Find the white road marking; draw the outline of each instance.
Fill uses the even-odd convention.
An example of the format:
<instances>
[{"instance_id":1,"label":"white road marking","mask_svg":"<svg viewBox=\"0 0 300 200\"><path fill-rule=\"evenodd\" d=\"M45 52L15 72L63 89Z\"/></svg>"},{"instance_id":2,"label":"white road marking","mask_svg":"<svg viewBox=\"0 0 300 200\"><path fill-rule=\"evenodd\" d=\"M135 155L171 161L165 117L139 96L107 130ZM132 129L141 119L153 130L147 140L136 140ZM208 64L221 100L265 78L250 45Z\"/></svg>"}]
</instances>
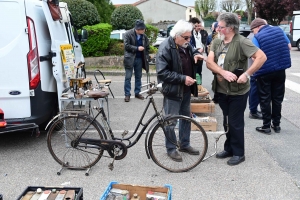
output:
<instances>
[{"instance_id":1,"label":"white road marking","mask_svg":"<svg viewBox=\"0 0 300 200\"><path fill-rule=\"evenodd\" d=\"M300 77L300 73L291 73L292 75Z\"/></svg>"},{"instance_id":2,"label":"white road marking","mask_svg":"<svg viewBox=\"0 0 300 200\"><path fill-rule=\"evenodd\" d=\"M294 82L289 80L286 80L285 83L285 87L291 90L300 94L300 84Z\"/></svg>"}]
</instances>

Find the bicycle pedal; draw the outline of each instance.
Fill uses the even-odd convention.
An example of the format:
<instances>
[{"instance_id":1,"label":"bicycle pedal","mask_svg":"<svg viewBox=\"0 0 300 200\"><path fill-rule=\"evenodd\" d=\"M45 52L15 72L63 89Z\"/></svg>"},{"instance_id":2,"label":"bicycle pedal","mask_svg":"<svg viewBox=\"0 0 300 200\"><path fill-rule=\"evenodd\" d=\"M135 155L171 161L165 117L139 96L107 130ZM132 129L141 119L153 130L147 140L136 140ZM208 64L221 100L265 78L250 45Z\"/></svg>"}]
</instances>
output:
<instances>
[{"instance_id":1,"label":"bicycle pedal","mask_svg":"<svg viewBox=\"0 0 300 200\"><path fill-rule=\"evenodd\" d=\"M124 130L123 134L122 132L122 137L126 136L129 132L128 130Z\"/></svg>"},{"instance_id":2,"label":"bicycle pedal","mask_svg":"<svg viewBox=\"0 0 300 200\"><path fill-rule=\"evenodd\" d=\"M109 163L108 168L112 171L114 168L113 163Z\"/></svg>"}]
</instances>

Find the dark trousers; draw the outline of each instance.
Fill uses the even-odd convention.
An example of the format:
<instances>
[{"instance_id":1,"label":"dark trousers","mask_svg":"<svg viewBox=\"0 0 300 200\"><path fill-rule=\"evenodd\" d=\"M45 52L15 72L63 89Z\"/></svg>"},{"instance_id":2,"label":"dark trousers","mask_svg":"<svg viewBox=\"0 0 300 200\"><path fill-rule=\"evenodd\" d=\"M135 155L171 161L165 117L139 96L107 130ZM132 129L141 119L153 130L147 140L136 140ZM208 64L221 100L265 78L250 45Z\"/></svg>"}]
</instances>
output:
<instances>
[{"instance_id":1,"label":"dark trousers","mask_svg":"<svg viewBox=\"0 0 300 200\"><path fill-rule=\"evenodd\" d=\"M257 108L259 104L259 97L257 89L257 84L256 77L255 79L252 75L250 79L250 83L249 100L249 107L250 113L254 114L258 112Z\"/></svg>"},{"instance_id":2,"label":"dark trousers","mask_svg":"<svg viewBox=\"0 0 300 200\"><path fill-rule=\"evenodd\" d=\"M263 124L264 128L269 128L272 120L272 122L274 126L278 126L280 125L282 104L284 96L285 90L285 81L286 77L285 70L279 70L281 71L277 71L257 77L257 83L260 100L260 104L263 118Z\"/></svg>"},{"instance_id":3,"label":"dark trousers","mask_svg":"<svg viewBox=\"0 0 300 200\"><path fill-rule=\"evenodd\" d=\"M219 104L222 110L223 114L223 125L226 132L227 130L227 115L228 117L229 132L226 135L226 140L224 144L224 150L231 153L231 152L236 156L243 156L244 154L244 128L245 124L244 119L244 112L246 108L248 95L248 91L246 94L242 95L227 95L222 93L218 93L219 99Z\"/></svg>"},{"instance_id":4,"label":"dark trousers","mask_svg":"<svg viewBox=\"0 0 300 200\"><path fill-rule=\"evenodd\" d=\"M202 70L203 60L201 60L197 62L196 67L197 65L196 70L196 74L197 72L200 76L202 82Z\"/></svg>"}]
</instances>

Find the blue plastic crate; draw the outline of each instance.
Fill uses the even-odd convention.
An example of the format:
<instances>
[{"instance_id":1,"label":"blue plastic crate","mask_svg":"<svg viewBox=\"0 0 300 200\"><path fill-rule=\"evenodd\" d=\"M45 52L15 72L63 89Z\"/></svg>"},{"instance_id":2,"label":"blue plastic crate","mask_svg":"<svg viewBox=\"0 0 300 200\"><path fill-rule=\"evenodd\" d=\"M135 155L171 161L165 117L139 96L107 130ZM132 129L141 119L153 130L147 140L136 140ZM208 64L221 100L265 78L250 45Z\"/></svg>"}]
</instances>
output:
<instances>
[{"instance_id":1,"label":"blue plastic crate","mask_svg":"<svg viewBox=\"0 0 300 200\"><path fill-rule=\"evenodd\" d=\"M106 200L107 197L110 191L113 187L114 184L117 184L125 186L139 187L142 188L156 188L158 187L148 186L143 186L135 185L125 184L121 184L115 181L112 181L107 187L104 193L103 194L100 198L100 200ZM171 200L172 186L168 184L167 184L163 187L168 189L168 196L167 200Z\"/></svg>"}]
</instances>

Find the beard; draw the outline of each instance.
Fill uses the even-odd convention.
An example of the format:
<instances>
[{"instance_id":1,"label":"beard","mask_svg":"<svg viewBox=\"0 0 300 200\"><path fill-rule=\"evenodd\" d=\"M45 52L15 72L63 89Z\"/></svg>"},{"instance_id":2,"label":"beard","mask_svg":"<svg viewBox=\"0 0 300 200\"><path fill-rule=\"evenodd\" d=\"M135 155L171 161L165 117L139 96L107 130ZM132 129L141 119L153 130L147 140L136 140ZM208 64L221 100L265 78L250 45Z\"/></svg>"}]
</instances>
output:
<instances>
[{"instance_id":1,"label":"beard","mask_svg":"<svg viewBox=\"0 0 300 200\"><path fill-rule=\"evenodd\" d=\"M182 46L183 48L187 48L188 47L188 43L184 43Z\"/></svg>"},{"instance_id":2,"label":"beard","mask_svg":"<svg viewBox=\"0 0 300 200\"><path fill-rule=\"evenodd\" d=\"M217 34L218 39L222 40L222 42L225 38L225 35L224 35L219 32L218 31L218 36Z\"/></svg>"}]
</instances>

